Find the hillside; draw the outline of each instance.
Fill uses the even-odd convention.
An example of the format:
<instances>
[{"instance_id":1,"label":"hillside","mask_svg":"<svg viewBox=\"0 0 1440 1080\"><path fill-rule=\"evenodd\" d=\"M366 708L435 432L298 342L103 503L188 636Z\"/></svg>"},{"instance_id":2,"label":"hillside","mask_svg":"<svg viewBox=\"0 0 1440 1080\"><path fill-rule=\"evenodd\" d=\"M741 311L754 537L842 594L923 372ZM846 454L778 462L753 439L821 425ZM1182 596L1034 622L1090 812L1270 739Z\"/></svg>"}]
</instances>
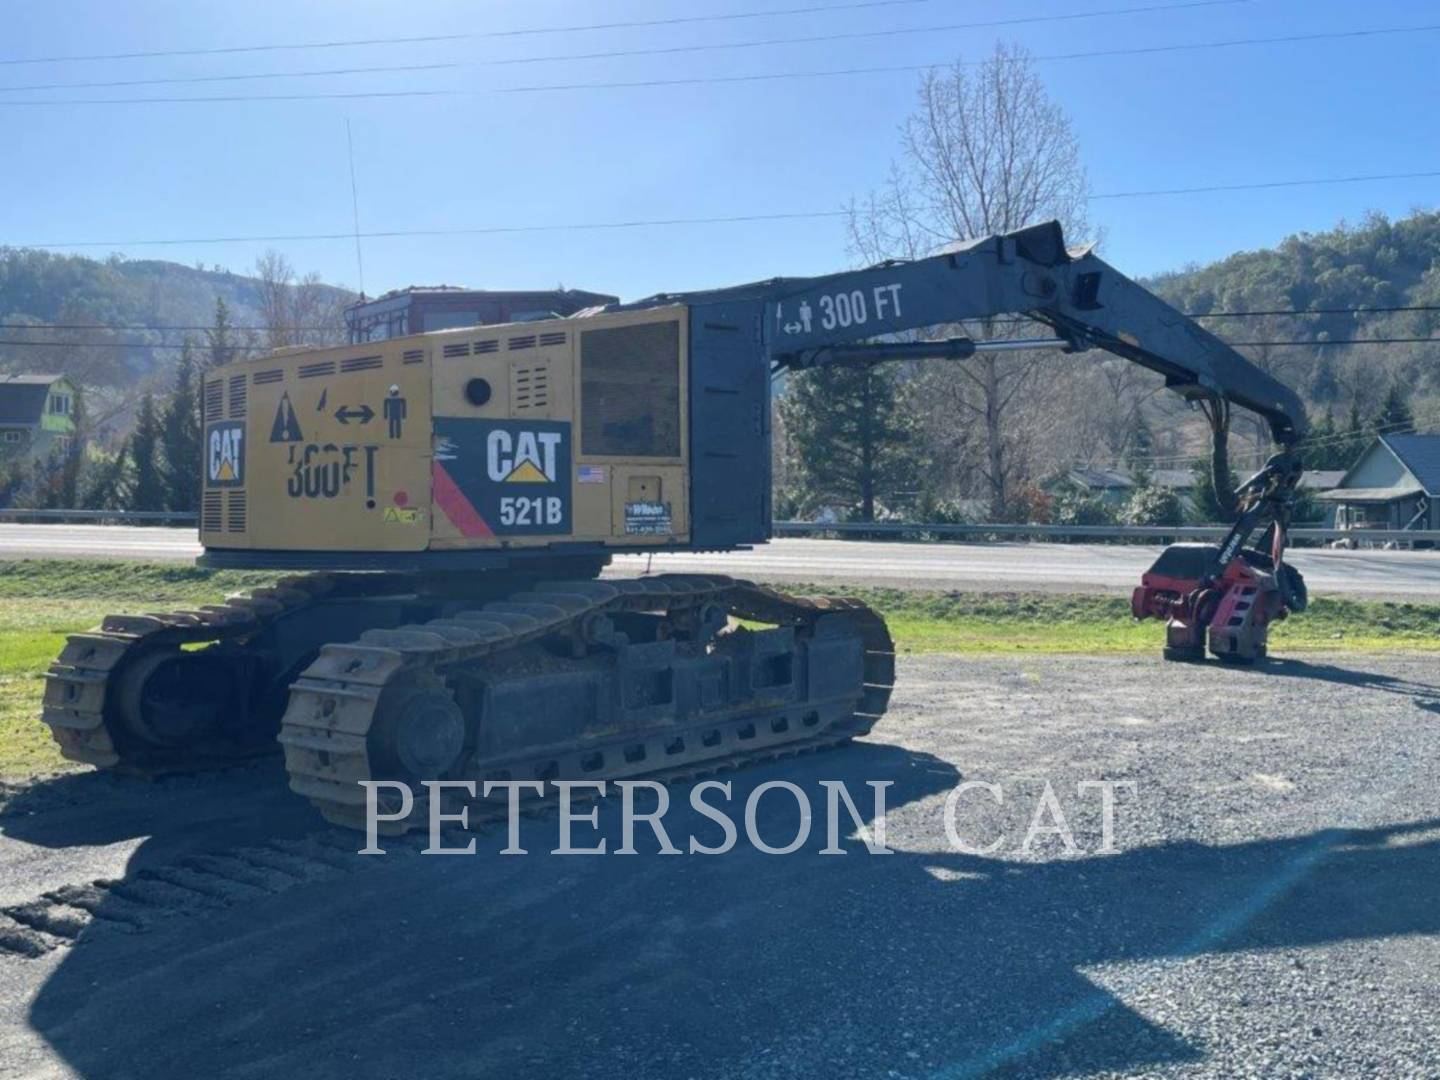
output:
<instances>
[{"instance_id":1,"label":"hillside","mask_svg":"<svg viewBox=\"0 0 1440 1080\"><path fill-rule=\"evenodd\" d=\"M1354 406L1362 417L1372 417L1393 384L1409 391L1419 427L1434 429L1440 419L1440 342L1355 346L1318 344L1352 339L1433 337L1440 333L1440 311L1348 311L1334 309L1440 306L1440 212L1417 212L1395 221L1373 214L1358 225L1289 237L1273 249L1240 253L1207 266L1193 267L1152 279L1147 284L1186 312L1298 310L1317 314L1275 315L1202 320L1209 328L1229 341L1305 340L1318 343L1307 347L1242 347L1246 355L1296 388L1321 419L1328 408L1342 421Z\"/></svg>"},{"instance_id":2,"label":"hillside","mask_svg":"<svg viewBox=\"0 0 1440 1080\"><path fill-rule=\"evenodd\" d=\"M1158 276L1145 283L1188 313L1290 310L1316 313L1203 320L1227 341L1314 341L1312 346L1243 346L1242 352L1301 392L1320 421L1329 409L1343 425L1353 409L1368 424L1393 385L1407 390L1420 429L1440 427L1440 343L1404 343L1375 346L1323 345L1353 338L1425 338L1440 335L1440 311L1355 311L1347 309L1440 306L1440 212L1418 212L1394 222L1378 215L1327 231L1289 237L1272 249L1238 253L1218 262ZM210 325L217 297L224 299L237 326L263 326L266 322L263 282L257 277L154 260L96 259L0 247L0 371L63 371L92 389L124 428L126 408L140 389L167 379L179 352L147 346L180 344L185 334L156 327ZM1204 453L1204 429L1163 397L1144 404L1156 455ZM1084 394L1054 403L1060 411L1055 429L1076 435L1055 450L1055 465L1067 463L1076 445L1102 446L1084 432L1089 421L1078 412ZM15 324L137 325L151 330L15 330ZM1245 466L1258 426L1244 421L1235 426L1236 465ZM332 316L352 294L316 283L321 307ZM19 341L80 343L63 347L5 344ZM1139 385L1114 393L1145 393Z\"/></svg>"},{"instance_id":3,"label":"hillside","mask_svg":"<svg viewBox=\"0 0 1440 1080\"><path fill-rule=\"evenodd\" d=\"M159 327L211 325L217 299L225 299L235 325L258 326L265 323L261 281L255 277L155 260L95 259L30 250L0 248L0 323L6 324L0 339L0 371L60 371L99 391L128 389L169 373L179 350L147 347L182 343L184 332L153 329L106 331L76 329L18 330L21 324L45 324ZM329 310L353 299L347 291L324 285L316 287ZM73 346L17 344L21 342L80 343Z\"/></svg>"}]
</instances>

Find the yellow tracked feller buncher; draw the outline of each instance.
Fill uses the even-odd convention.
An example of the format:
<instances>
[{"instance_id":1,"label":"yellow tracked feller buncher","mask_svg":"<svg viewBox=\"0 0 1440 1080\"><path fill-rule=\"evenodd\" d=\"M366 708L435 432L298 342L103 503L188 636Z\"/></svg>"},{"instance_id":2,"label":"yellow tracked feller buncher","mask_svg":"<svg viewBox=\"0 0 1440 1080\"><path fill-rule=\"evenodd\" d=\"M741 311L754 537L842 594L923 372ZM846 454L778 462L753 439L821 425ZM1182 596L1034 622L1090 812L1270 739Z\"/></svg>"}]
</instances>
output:
<instances>
[{"instance_id":1,"label":"yellow tracked feller buncher","mask_svg":"<svg viewBox=\"0 0 1440 1080\"><path fill-rule=\"evenodd\" d=\"M1067 252L1057 224L962 244L939 256L818 278L784 279L587 310L571 317L461 328L333 348L284 351L210 372L203 381L203 566L296 571L274 587L199 610L106 618L99 630L71 637L49 673L43 716L67 758L139 773L202 770L282 745L291 785L334 823L363 825L366 780L606 779L677 774L836 743L868 732L885 710L894 681L893 645L882 619L858 601L797 598L727 577L682 575L600 580L614 552L733 551L770 537L770 388L778 371L1022 348L1104 349L1160 372L1187 398L1225 398L1267 416L1282 450L1271 491L1277 537L1293 478L1284 463L1304 424L1297 398L1205 331L1088 252ZM903 332L1005 314L1029 315L1053 334L1019 341L917 340Z\"/></svg>"}]
</instances>

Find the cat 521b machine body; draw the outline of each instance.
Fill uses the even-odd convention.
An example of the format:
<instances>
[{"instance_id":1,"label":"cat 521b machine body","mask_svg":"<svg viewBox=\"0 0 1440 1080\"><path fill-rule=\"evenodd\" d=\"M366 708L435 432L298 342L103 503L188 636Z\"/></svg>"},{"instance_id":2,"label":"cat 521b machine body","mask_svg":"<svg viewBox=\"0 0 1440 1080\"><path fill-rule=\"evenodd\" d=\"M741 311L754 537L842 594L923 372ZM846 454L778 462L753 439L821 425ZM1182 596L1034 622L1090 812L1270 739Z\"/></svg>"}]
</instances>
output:
<instances>
[{"instance_id":1,"label":"cat 521b machine body","mask_svg":"<svg viewBox=\"0 0 1440 1080\"><path fill-rule=\"evenodd\" d=\"M796 598L721 576L676 575L600 580L615 552L726 551L766 542L771 532L770 401L772 378L781 370L915 358L952 359L991 349L1103 349L1157 371L1183 396L1233 402L1267 417L1285 462L1305 422L1297 397L1201 328L1088 252L1068 253L1056 224L970 242L935 257L811 279L779 279L711 292L664 296L552 320L463 328L343 347L283 351L207 373L203 385L202 563L209 566L298 572L270 588L195 611L107 618L99 630L71 638L50 672L43 715L67 756L101 766L152 772L210 766L281 742L293 785L334 821L356 823L365 805L361 780L604 778L677 775L705 765L798 751L864 734L884 711L894 680L893 648L882 619L857 601ZM1196 621L1198 593L1217 590L1245 537L1195 560L1186 586L1157 578L1141 613ZM1029 316L1051 336L1017 341L916 340L914 331L1005 315ZM1281 544L1294 468L1276 466L1259 510L1274 524L1272 549Z\"/></svg>"}]
</instances>

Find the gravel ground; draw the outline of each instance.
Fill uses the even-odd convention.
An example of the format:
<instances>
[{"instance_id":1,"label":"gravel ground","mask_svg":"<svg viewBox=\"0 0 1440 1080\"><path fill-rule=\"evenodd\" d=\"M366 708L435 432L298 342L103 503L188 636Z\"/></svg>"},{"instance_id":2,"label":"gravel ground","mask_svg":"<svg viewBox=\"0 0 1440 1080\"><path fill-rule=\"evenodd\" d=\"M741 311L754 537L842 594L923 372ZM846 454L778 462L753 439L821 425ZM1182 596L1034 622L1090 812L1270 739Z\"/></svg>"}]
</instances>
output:
<instances>
[{"instance_id":1,"label":"gravel ground","mask_svg":"<svg viewBox=\"0 0 1440 1080\"><path fill-rule=\"evenodd\" d=\"M875 735L855 746L732 774L734 807L767 779L792 778L814 799L814 833L797 855L766 856L743 840L728 856L658 856L642 825L637 856L554 857L555 815L522 822L527 857L501 856L504 831L481 833L475 857L421 857L406 843L384 858L359 858L349 837L319 828L270 765L148 784L86 774L10 793L0 833L0 1075L445 1077L582 1075L626 1077L1295 1076L1440 1076L1440 791L1440 683L1433 658L1348 656L1276 663L1257 671L1161 664L1150 658L904 659L893 711ZM889 781L885 856L842 833L843 855L823 856L825 780L843 780L864 806L867 780ZM986 856L955 851L944 833L945 797L964 779L1000 784L1005 802L968 790L955 815L961 840L1001 845ZM720 829L687 807L688 787L664 820L676 842L716 843ZM1048 783L1079 850L1052 834L1021 850ZM771 845L793 836L798 816L786 793L767 793L758 826ZM1134 781L1116 800L1113 854L1103 854L1099 794L1075 786L1092 779ZM619 806L604 804L598 836L620 845Z\"/></svg>"}]
</instances>

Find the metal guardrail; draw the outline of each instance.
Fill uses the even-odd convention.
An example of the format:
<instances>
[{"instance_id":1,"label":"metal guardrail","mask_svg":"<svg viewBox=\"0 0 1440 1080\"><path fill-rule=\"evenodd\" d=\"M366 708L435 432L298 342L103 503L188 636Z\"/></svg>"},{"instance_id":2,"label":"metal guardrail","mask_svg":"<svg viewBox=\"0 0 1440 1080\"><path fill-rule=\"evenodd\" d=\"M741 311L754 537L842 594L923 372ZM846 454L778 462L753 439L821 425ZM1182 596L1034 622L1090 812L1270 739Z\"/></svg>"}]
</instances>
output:
<instances>
[{"instance_id":1,"label":"metal guardrail","mask_svg":"<svg viewBox=\"0 0 1440 1080\"><path fill-rule=\"evenodd\" d=\"M199 517L192 512L64 509L28 509L6 508L0 510L0 521L20 521L27 522L46 521L109 524L171 522L185 524L195 524Z\"/></svg>"},{"instance_id":2,"label":"metal guardrail","mask_svg":"<svg viewBox=\"0 0 1440 1080\"><path fill-rule=\"evenodd\" d=\"M968 538L1147 540L1162 542L1185 539L1221 539L1228 533L1228 526L1139 526L1004 524L874 523L853 522L833 523L781 521L773 524L775 536L858 535L877 538L914 536ZM198 515L191 512L0 508L0 521L46 521L101 524L156 523L196 524ZM1414 530L1295 528L1289 533L1292 540L1357 540L1391 542L1427 542L1440 544L1440 530Z\"/></svg>"},{"instance_id":3,"label":"metal guardrail","mask_svg":"<svg viewBox=\"0 0 1440 1080\"><path fill-rule=\"evenodd\" d=\"M830 523L784 521L774 523L774 535L779 536L802 536L823 534L891 537L923 534L936 537L979 538L995 537L1025 539L1047 538L1167 541L1181 539L1221 539L1229 532L1229 526L1125 526L1091 525L870 523L857 522ZM1416 541L1440 543L1440 530L1411 530L1295 528L1288 535L1294 540L1354 540L1411 542Z\"/></svg>"}]
</instances>

